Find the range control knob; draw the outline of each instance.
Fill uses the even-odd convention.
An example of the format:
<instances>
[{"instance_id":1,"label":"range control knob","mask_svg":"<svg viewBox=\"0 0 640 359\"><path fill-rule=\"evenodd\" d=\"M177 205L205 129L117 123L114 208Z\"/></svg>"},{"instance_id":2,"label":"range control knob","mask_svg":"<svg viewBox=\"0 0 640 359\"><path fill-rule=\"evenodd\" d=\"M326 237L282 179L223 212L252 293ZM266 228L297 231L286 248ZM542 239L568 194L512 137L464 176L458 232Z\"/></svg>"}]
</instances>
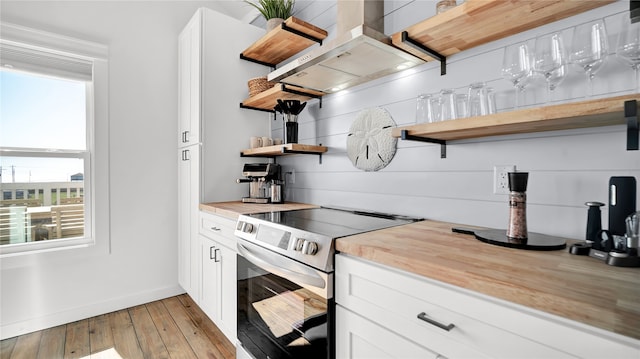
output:
<instances>
[{"instance_id":1,"label":"range control knob","mask_svg":"<svg viewBox=\"0 0 640 359\"><path fill-rule=\"evenodd\" d=\"M303 247L304 241L305 243L304 239L300 238L292 237L289 248L291 250L297 251L301 251Z\"/></svg>"},{"instance_id":2,"label":"range control knob","mask_svg":"<svg viewBox=\"0 0 640 359\"><path fill-rule=\"evenodd\" d=\"M240 228L239 228L241 232L247 233L251 234L253 232L254 228L253 224L246 222L241 222L239 225Z\"/></svg>"},{"instance_id":3,"label":"range control knob","mask_svg":"<svg viewBox=\"0 0 640 359\"><path fill-rule=\"evenodd\" d=\"M318 250L318 246L316 242L305 240L302 247L302 253L306 255L314 255L316 254Z\"/></svg>"}]
</instances>

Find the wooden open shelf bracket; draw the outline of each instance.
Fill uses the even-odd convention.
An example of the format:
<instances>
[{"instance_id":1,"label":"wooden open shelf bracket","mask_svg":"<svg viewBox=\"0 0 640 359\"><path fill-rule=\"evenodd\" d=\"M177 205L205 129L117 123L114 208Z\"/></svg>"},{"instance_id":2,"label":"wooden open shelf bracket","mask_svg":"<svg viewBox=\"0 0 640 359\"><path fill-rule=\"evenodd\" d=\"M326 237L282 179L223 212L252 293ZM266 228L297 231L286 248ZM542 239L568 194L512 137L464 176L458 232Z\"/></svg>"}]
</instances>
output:
<instances>
[{"instance_id":1,"label":"wooden open shelf bracket","mask_svg":"<svg viewBox=\"0 0 640 359\"><path fill-rule=\"evenodd\" d=\"M282 91L285 92L294 94L302 96L305 96L317 99L319 100L319 108L322 108L322 97L321 95L317 95L310 93L302 91L300 91L290 88L288 88L286 83L282 83Z\"/></svg>"},{"instance_id":2,"label":"wooden open shelf bracket","mask_svg":"<svg viewBox=\"0 0 640 359\"><path fill-rule=\"evenodd\" d=\"M249 106L247 106L242 103L240 103L240 108L247 109L248 109L265 112L274 114L275 116L275 110L270 110L257 107Z\"/></svg>"},{"instance_id":3,"label":"wooden open shelf bracket","mask_svg":"<svg viewBox=\"0 0 640 359\"><path fill-rule=\"evenodd\" d=\"M319 38L318 38L306 33L297 30L291 27L287 26L285 22L281 23L281 28L285 31L287 31L299 36L303 37L318 43L322 46L323 40Z\"/></svg>"},{"instance_id":4,"label":"wooden open shelf bracket","mask_svg":"<svg viewBox=\"0 0 640 359\"><path fill-rule=\"evenodd\" d=\"M415 136L408 134L408 130L402 130L401 133L401 139L403 140L407 140L424 142L440 144L441 148L441 157L442 159L446 158L446 141L444 140L437 139L425 137Z\"/></svg>"},{"instance_id":5,"label":"wooden open shelf bracket","mask_svg":"<svg viewBox=\"0 0 640 359\"><path fill-rule=\"evenodd\" d=\"M322 164L322 156L325 151L326 153L326 147L323 148L321 143L317 146L293 144L286 145L277 145L242 151L241 150L240 157L259 157L273 159L275 164L277 157L285 155L294 154L315 155L319 155L319 164Z\"/></svg>"},{"instance_id":6,"label":"wooden open shelf bracket","mask_svg":"<svg viewBox=\"0 0 640 359\"><path fill-rule=\"evenodd\" d=\"M446 74L446 57L415 40L410 37L407 31L402 31L401 37L401 41L409 45L418 50L423 52L432 57L436 59L440 62L441 72L441 76Z\"/></svg>"},{"instance_id":7,"label":"wooden open shelf bracket","mask_svg":"<svg viewBox=\"0 0 640 359\"><path fill-rule=\"evenodd\" d=\"M251 62L259 64L265 66L269 67L273 70L272 71L276 68L276 64L266 62L251 58L246 56L242 53L240 55L240 59Z\"/></svg>"},{"instance_id":8,"label":"wooden open shelf bracket","mask_svg":"<svg viewBox=\"0 0 640 359\"><path fill-rule=\"evenodd\" d=\"M319 159L319 164L322 164L322 153L308 152L303 151L289 150L285 148L282 149L282 153L283 155L292 154L297 154L314 155L318 155ZM243 157L259 157L273 159L274 163L276 163L276 158L277 160L278 155L255 155L245 154L241 152L240 156Z\"/></svg>"},{"instance_id":9,"label":"wooden open shelf bracket","mask_svg":"<svg viewBox=\"0 0 640 359\"><path fill-rule=\"evenodd\" d=\"M639 150L639 129L640 129L638 116L637 111L638 106L636 100L629 100L624 102L624 109L625 117L627 125L627 150Z\"/></svg>"}]
</instances>

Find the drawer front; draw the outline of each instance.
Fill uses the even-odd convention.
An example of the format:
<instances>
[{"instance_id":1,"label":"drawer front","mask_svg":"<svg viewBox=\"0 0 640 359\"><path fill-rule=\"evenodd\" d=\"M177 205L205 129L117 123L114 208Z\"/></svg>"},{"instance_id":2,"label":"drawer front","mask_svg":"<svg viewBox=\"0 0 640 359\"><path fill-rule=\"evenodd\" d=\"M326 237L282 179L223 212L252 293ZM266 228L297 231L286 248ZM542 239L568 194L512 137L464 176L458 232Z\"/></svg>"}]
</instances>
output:
<instances>
[{"instance_id":1,"label":"drawer front","mask_svg":"<svg viewBox=\"0 0 640 359\"><path fill-rule=\"evenodd\" d=\"M341 255L336 255L336 302L409 339L446 357L501 358L567 358L572 356L456 311L450 304L461 299L455 297L462 295L451 290L403 273ZM475 306L478 299L469 296L462 301L469 307Z\"/></svg>"},{"instance_id":2,"label":"drawer front","mask_svg":"<svg viewBox=\"0 0 640 359\"><path fill-rule=\"evenodd\" d=\"M224 217L201 211L200 214L200 234L217 241L231 249L236 250L236 245L237 241L234 233L235 225L235 221Z\"/></svg>"},{"instance_id":3,"label":"drawer front","mask_svg":"<svg viewBox=\"0 0 640 359\"><path fill-rule=\"evenodd\" d=\"M372 322L337 304L336 309L336 358L353 359L367 359L374 358L385 359L410 358L433 359L444 359L446 358Z\"/></svg>"}]
</instances>

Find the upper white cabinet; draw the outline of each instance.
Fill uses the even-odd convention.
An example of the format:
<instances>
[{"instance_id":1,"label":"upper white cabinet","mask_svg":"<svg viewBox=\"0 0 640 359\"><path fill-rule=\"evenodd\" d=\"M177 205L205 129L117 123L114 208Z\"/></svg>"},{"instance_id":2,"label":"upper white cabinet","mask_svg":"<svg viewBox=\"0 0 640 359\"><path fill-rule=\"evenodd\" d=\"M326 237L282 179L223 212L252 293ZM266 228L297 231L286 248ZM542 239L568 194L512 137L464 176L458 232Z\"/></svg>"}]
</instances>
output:
<instances>
[{"instance_id":1,"label":"upper white cabinet","mask_svg":"<svg viewBox=\"0 0 640 359\"><path fill-rule=\"evenodd\" d=\"M179 36L178 51L179 59L179 117L178 142L180 147L196 144L200 142L200 84L201 54L202 16L194 16L183 30Z\"/></svg>"},{"instance_id":2,"label":"upper white cabinet","mask_svg":"<svg viewBox=\"0 0 640 359\"><path fill-rule=\"evenodd\" d=\"M237 154L247 147L251 136L265 136L270 133L268 115L263 113L242 110L238 105L238 98L246 97L248 90L246 83L247 78L265 75L265 67L238 59L238 54L247 43L251 43L264 34L264 30L206 8L200 8L181 32L178 39L179 57L178 149L179 173L178 184L179 248L179 283L197 303L200 297L202 258L198 219L199 203L237 200L248 193L248 186L237 184L235 180L241 175L243 161Z\"/></svg>"}]
</instances>

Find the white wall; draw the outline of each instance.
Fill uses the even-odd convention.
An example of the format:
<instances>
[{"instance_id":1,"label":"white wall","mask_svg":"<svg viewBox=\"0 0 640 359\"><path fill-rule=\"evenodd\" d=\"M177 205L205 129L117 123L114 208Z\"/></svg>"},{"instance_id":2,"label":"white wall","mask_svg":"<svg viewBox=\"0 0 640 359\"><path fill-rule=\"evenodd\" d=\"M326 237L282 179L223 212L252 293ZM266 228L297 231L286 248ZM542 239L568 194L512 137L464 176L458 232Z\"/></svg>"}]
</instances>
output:
<instances>
[{"instance_id":1,"label":"white wall","mask_svg":"<svg viewBox=\"0 0 640 359\"><path fill-rule=\"evenodd\" d=\"M110 254L81 249L6 259L2 261L0 311L3 339L30 331L64 323L162 298L182 292L177 283L177 157L177 38L179 32L202 2L151 2L3 1L0 5L1 20L34 28L109 45L109 67L110 197ZM98 241L107 240L98 227Z\"/></svg>"},{"instance_id":2,"label":"white wall","mask_svg":"<svg viewBox=\"0 0 640 359\"><path fill-rule=\"evenodd\" d=\"M476 139L452 142L447 147L447 159L439 159L439 145L399 141L397 153L389 166L379 172L367 173L354 168L346 156L346 134L357 113L363 109L378 106L387 109L398 125L409 125L415 123L415 97L420 93L432 93L444 88L453 88L463 92L471 82L485 81L498 92L499 111L506 111L513 106L513 91L511 85L499 75L505 45L534 38L540 34L561 30L565 37L565 45L569 46L572 27L592 19L606 17L611 49L615 43L620 23L610 16L624 13L628 8L628 1L619 1L610 5L451 56L447 61L447 75L439 76L439 63L429 63L399 75L385 78L350 89L348 93L324 96L322 109L314 99L300 117L300 143L322 143L330 148L321 165L314 156L290 156L279 161L287 170L295 168L295 184L289 184L286 190L287 199L326 205L338 205L419 216L430 219L497 228L506 228L508 217L507 196L492 194L493 165L514 164L519 170L530 172L528 195L528 231L584 239L587 212L584 201L607 201L607 185L610 176L633 176L640 178L640 152L626 150L626 127L617 126ZM385 32L390 35L434 14L436 1L386 1ZM612 96L630 93L633 87L633 70L611 55L595 78L596 96ZM297 16L332 32L335 28L335 1L301 3ZM569 77L557 90L556 99L564 102L585 99L586 76L572 68ZM544 88L538 84L526 90L526 106L540 106L544 101ZM272 129L274 137L281 137L281 120ZM608 212L603 210L603 224L606 229Z\"/></svg>"}]
</instances>

